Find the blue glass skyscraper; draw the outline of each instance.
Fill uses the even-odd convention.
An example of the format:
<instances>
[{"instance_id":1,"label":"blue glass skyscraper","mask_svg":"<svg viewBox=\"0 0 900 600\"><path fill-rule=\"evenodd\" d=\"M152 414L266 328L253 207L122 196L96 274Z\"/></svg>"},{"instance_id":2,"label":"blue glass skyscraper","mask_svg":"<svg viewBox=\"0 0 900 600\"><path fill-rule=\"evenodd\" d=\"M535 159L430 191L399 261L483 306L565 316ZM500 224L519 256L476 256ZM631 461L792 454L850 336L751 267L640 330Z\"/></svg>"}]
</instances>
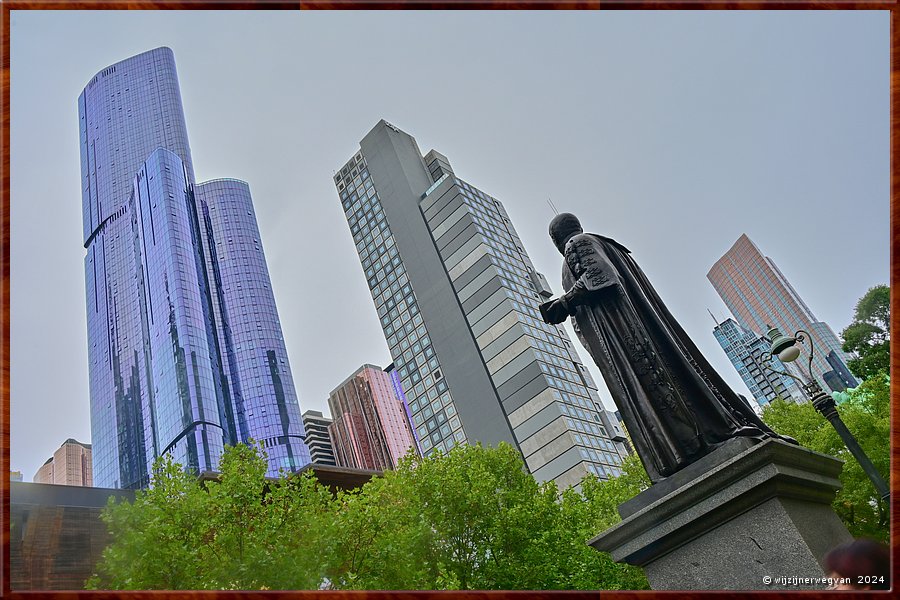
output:
<instances>
[{"instance_id":1,"label":"blue glass skyscraper","mask_svg":"<svg viewBox=\"0 0 900 600\"><path fill-rule=\"evenodd\" d=\"M212 301L223 372L234 413L234 430L229 433L243 441L251 438L262 443L269 457L271 475L281 467L290 470L310 462L300 408L289 364L248 183L234 179L218 179L195 185L194 191L202 223L200 230L211 280Z\"/></svg>"},{"instance_id":2,"label":"blue glass skyscraper","mask_svg":"<svg viewBox=\"0 0 900 600\"><path fill-rule=\"evenodd\" d=\"M93 455L95 486L138 488L148 484L150 465L155 457L170 452L178 462L196 471L216 470L224 445L259 440L269 455L269 475L283 468L295 471L310 461L300 413L248 185L235 179L195 183L173 54L169 48L158 48L107 67L90 81L79 98L82 186Z\"/></svg>"},{"instance_id":3,"label":"blue glass skyscraper","mask_svg":"<svg viewBox=\"0 0 900 600\"><path fill-rule=\"evenodd\" d=\"M768 368L761 357L770 355L771 339L758 335L742 327L734 320L729 318L717 324L713 331L715 338L746 385L760 408L778 398L785 400L802 400L803 394L795 382L789 377L776 373ZM771 357L771 367L783 372L786 368L777 357Z\"/></svg>"}]
</instances>

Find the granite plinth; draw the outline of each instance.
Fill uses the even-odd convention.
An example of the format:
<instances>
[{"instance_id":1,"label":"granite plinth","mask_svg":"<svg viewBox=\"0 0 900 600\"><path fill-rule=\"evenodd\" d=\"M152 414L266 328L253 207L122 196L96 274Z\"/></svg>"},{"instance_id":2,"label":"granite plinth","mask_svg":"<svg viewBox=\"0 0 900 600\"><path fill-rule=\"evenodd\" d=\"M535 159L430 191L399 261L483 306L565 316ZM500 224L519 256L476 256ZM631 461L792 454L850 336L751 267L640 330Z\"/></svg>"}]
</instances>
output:
<instances>
[{"instance_id":1,"label":"granite plinth","mask_svg":"<svg viewBox=\"0 0 900 600\"><path fill-rule=\"evenodd\" d=\"M743 443L727 444L707 456L706 469L688 481L672 476L661 490L652 487L619 508L627 518L589 542L597 550L609 552L616 561L643 567L654 590L734 590L823 589L827 584L820 582L800 587L778 580L782 577L824 578L822 563L829 549L852 539L830 505L840 485L838 478L843 462L831 457L771 438L735 453Z\"/></svg>"},{"instance_id":2,"label":"granite plinth","mask_svg":"<svg viewBox=\"0 0 900 600\"><path fill-rule=\"evenodd\" d=\"M672 475L653 485L648 489L618 507L618 511L621 517L625 519L649 505L685 485L690 484L693 480L714 469L718 466L759 443L756 439L744 437L730 438L720 447Z\"/></svg>"}]
</instances>

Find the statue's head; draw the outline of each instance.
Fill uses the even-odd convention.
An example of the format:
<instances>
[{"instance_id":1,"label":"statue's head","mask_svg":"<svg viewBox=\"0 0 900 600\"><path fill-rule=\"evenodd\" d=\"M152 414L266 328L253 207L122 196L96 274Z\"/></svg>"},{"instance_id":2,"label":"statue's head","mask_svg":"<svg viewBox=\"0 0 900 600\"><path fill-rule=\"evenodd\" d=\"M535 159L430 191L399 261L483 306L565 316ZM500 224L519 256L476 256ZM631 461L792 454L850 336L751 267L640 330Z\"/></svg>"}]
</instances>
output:
<instances>
[{"instance_id":1,"label":"statue's head","mask_svg":"<svg viewBox=\"0 0 900 600\"><path fill-rule=\"evenodd\" d=\"M560 253L564 253L566 243L572 237L583 232L581 225L577 217L570 213L562 213L553 218L549 226L549 230L550 236Z\"/></svg>"}]
</instances>

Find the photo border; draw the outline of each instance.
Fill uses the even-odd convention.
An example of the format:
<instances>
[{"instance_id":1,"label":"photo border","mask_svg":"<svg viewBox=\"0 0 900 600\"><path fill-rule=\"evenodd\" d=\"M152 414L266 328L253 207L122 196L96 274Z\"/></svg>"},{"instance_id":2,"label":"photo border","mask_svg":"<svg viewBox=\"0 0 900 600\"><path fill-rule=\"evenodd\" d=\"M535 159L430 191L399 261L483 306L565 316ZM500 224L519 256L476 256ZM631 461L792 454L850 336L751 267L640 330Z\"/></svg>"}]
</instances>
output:
<instances>
[{"instance_id":1,"label":"photo border","mask_svg":"<svg viewBox=\"0 0 900 600\"><path fill-rule=\"evenodd\" d=\"M890 15L890 284L893 290L900 277L900 267L894 259L900 238L897 206L900 187L900 43L900 0L805 0L706 1L702 0L610 0L598 1L500 0L489 1L465 0L311 0L300 2L277 0L166 0L144 1L110 0L34 0L30 1L0 0L2 12L2 47L0 57L2 69L2 104L0 108L2 139L0 214L2 221L0 308L2 323L2 342L0 346L0 437L0 490L2 497L0 516L0 539L2 546L0 577L0 595L14 599L52 598L60 600L120 598L126 600L161 599L198 600L257 598L271 600L327 598L337 600L443 600L462 598L477 600L596 600L598 595L626 600L648 600L659 597L693 600L731 597L737 592L604 591L200 591L10 591L10 481L7 475L10 461L10 177L10 11L17 10L352 10L416 9L439 10L603 10L889 10ZM900 470L900 456L894 426L900 416L900 387L892 377L891 394L891 541L896 540L897 475ZM739 592L742 598L764 598L801 594L805 599L836 598L833 591L774 591ZM895 350L900 341L900 318L891 321L891 373L898 373L900 358ZM888 592L861 592L840 593L840 598L887 596ZM900 294L891 295L891 312L896 316L900 307ZM900 565L900 550L891 543L892 565Z\"/></svg>"}]
</instances>

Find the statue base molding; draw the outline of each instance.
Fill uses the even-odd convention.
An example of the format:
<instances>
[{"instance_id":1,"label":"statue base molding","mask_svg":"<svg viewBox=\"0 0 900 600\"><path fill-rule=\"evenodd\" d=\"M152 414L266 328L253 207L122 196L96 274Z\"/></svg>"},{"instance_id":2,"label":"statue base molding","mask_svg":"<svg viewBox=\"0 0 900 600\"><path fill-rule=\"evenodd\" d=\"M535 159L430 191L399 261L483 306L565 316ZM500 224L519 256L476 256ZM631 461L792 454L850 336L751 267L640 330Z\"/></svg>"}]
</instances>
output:
<instances>
[{"instance_id":1,"label":"statue base molding","mask_svg":"<svg viewBox=\"0 0 900 600\"><path fill-rule=\"evenodd\" d=\"M838 479L843 463L838 459L774 439L759 441L736 437L703 458L653 486L618 508L624 520L589 542L596 550L609 552L616 561L643 567L653 590L733 590L824 589L822 561L830 549L853 539L830 505L841 486Z\"/></svg>"}]
</instances>

